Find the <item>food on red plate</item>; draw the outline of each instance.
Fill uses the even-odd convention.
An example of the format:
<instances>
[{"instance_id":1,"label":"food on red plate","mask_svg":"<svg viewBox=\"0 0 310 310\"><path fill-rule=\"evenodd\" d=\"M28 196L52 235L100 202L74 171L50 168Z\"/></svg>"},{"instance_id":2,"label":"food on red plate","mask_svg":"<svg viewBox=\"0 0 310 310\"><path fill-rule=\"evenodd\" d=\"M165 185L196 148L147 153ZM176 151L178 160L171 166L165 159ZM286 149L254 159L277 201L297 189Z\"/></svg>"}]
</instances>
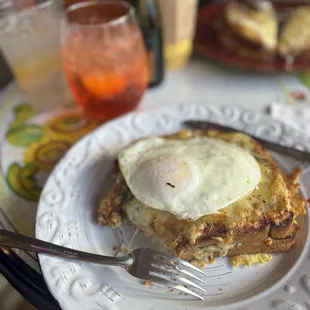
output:
<instances>
[{"instance_id":1,"label":"food on red plate","mask_svg":"<svg viewBox=\"0 0 310 310\"><path fill-rule=\"evenodd\" d=\"M223 12L219 17L217 30L217 39L223 49L230 53L238 55L243 57L255 59L260 59L272 61L276 57L280 57L286 60L287 64L292 64L295 58L310 58L310 6L299 6L291 7L291 11L285 20L279 18L281 15L281 9L275 9L271 7L267 10L256 10L238 1L233 1L228 3Z\"/></svg>"}]
</instances>

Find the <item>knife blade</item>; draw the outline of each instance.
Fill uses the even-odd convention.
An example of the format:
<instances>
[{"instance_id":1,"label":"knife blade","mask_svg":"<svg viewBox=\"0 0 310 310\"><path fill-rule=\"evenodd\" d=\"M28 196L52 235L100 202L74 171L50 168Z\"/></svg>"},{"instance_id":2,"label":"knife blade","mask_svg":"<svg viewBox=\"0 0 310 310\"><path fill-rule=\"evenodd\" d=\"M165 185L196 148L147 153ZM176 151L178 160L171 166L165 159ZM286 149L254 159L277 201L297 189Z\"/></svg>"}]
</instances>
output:
<instances>
[{"instance_id":1,"label":"knife blade","mask_svg":"<svg viewBox=\"0 0 310 310\"><path fill-rule=\"evenodd\" d=\"M183 122L183 125L191 129L201 129L208 130L213 129L220 130L226 132L239 132L244 133L256 140L265 147L270 150L281 154L289 156L302 161L310 162L310 153L306 151L299 150L295 148L282 145L259 137L237 129L226 126L221 125L206 121L189 120Z\"/></svg>"}]
</instances>

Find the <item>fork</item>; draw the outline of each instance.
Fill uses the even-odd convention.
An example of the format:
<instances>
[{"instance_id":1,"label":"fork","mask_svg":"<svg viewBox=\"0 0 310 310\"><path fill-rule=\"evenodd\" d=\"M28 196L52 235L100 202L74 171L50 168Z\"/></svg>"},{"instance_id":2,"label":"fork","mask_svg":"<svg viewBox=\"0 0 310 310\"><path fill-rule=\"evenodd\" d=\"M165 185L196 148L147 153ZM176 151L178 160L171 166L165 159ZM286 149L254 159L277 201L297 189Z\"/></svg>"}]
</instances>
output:
<instances>
[{"instance_id":1,"label":"fork","mask_svg":"<svg viewBox=\"0 0 310 310\"><path fill-rule=\"evenodd\" d=\"M0 246L4 246L21 249L27 251L51 255L54 256L106 265L117 266L125 268L131 275L137 278L174 289L203 300L204 298L186 286L195 288L205 292L205 290L193 281L194 280L205 283L202 279L191 272L194 271L201 274L206 275L202 270L185 261L168 254L164 253L148 248L142 248L136 249L125 255L120 257L113 257L94 254L80 251L64 247L37 239L31 238L23 235L0 229Z\"/></svg>"}]
</instances>

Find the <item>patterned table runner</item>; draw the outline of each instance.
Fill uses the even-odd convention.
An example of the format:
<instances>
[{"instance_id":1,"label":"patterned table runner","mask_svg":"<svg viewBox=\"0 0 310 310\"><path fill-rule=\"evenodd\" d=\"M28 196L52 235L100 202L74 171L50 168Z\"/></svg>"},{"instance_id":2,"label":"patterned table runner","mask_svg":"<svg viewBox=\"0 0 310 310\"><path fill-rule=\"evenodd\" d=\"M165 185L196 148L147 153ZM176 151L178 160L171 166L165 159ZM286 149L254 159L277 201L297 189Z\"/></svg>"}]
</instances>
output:
<instances>
[{"instance_id":1,"label":"patterned table runner","mask_svg":"<svg viewBox=\"0 0 310 310\"><path fill-rule=\"evenodd\" d=\"M68 149L80 138L94 129L99 125L98 121L90 120L75 108L62 109L51 113L39 114L27 103L23 99L18 92L18 88L12 88L2 104L0 112L1 135L0 148L1 167L0 188L0 227L34 237L34 232L37 203L43 186L51 170ZM32 267L38 270L37 260L35 254L16 250L18 254Z\"/></svg>"}]
</instances>

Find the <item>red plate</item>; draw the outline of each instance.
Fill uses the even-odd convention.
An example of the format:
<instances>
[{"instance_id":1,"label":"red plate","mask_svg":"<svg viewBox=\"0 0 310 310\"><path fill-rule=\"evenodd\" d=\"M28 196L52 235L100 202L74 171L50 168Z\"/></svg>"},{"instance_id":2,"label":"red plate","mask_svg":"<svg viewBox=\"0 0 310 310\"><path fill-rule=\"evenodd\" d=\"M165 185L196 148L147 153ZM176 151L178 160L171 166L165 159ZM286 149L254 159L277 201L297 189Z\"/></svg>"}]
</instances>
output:
<instances>
[{"instance_id":1,"label":"red plate","mask_svg":"<svg viewBox=\"0 0 310 310\"><path fill-rule=\"evenodd\" d=\"M194 42L195 50L208 57L212 58L221 62L238 68L255 70L256 71L267 71L271 72L286 71L304 71L310 68L310 58L304 59L295 59L291 70L288 70L284 60L277 56L271 61L267 61L262 59L257 59L242 57L236 54L231 53L223 49L218 42L216 32L213 28L212 25L222 13L226 5L222 3L220 4L215 4L203 7L198 14L198 20L195 40ZM284 7L293 6L291 4L283 2L282 4L277 3L277 7ZM293 5L296 6L296 1Z\"/></svg>"}]
</instances>

